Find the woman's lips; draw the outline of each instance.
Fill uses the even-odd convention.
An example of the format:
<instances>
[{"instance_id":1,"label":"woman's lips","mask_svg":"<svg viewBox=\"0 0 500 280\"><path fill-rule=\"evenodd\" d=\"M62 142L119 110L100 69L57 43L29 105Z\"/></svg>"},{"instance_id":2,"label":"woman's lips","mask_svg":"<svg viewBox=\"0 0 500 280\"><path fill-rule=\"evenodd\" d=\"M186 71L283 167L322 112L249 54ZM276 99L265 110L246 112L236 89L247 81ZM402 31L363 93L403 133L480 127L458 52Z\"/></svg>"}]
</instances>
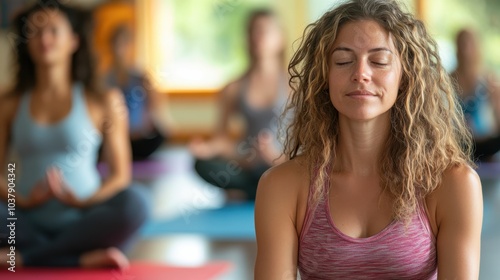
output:
<instances>
[{"instance_id":1,"label":"woman's lips","mask_svg":"<svg viewBox=\"0 0 500 280\"><path fill-rule=\"evenodd\" d=\"M364 98L377 97L377 95L369 91L365 90L356 90L351 92L350 92L345 96L356 98Z\"/></svg>"}]
</instances>

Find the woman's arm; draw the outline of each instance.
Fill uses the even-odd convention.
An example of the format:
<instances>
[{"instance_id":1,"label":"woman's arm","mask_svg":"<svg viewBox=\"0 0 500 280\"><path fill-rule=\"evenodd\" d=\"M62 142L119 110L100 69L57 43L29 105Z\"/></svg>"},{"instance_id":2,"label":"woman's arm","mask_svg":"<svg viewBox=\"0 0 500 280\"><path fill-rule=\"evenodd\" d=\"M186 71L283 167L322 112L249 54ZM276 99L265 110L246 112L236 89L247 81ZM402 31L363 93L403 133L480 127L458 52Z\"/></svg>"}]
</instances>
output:
<instances>
[{"instance_id":1,"label":"woman's arm","mask_svg":"<svg viewBox=\"0 0 500 280\"><path fill-rule=\"evenodd\" d=\"M156 89L149 75L144 74L143 79L143 85L145 92L147 96L147 109L153 123L155 127L162 135L167 136L171 131L173 127L173 122L170 111L168 109L168 95L161 95Z\"/></svg>"},{"instance_id":2,"label":"woman's arm","mask_svg":"<svg viewBox=\"0 0 500 280\"><path fill-rule=\"evenodd\" d=\"M442 185L436 192L437 205L436 208L436 220L438 228L437 239L438 271L438 279L478 279L479 274L480 252L480 243L483 213L483 207L481 183L476 172L469 167L457 167L446 172L443 178Z\"/></svg>"},{"instance_id":3,"label":"woman's arm","mask_svg":"<svg viewBox=\"0 0 500 280\"><path fill-rule=\"evenodd\" d=\"M10 136L10 126L9 109L6 105L10 105L6 97L2 96L0 98L0 199L3 201L7 201L8 197L7 181L5 176L5 172L7 167L6 165L6 161L8 145L8 140Z\"/></svg>"},{"instance_id":4,"label":"woman's arm","mask_svg":"<svg viewBox=\"0 0 500 280\"><path fill-rule=\"evenodd\" d=\"M0 96L0 200L7 201L9 194L6 170L7 172L7 162L6 162L8 154L9 142L11 135L11 126L14 120L14 118L19 102L19 98L14 96L2 93ZM24 197L18 192L11 193L10 198L15 197L16 205L22 208L28 208L36 204L35 201L30 201L29 197ZM39 200L43 202L43 198ZM36 200L39 197L35 197Z\"/></svg>"},{"instance_id":5,"label":"woman's arm","mask_svg":"<svg viewBox=\"0 0 500 280\"><path fill-rule=\"evenodd\" d=\"M47 188L43 179L36 183L28 195L24 196L17 192L15 187L10 189L8 187L8 182L11 180L18 180L16 172L6 174L8 166L7 159L7 154L11 133L11 128L19 103L20 99L18 96L12 95L7 96L0 94L0 177L0 199L9 202L15 202L16 207L24 209L28 209L36 207L44 203L53 196Z\"/></svg>"},{"instance_id":6,"label":"woman's arm","mask_svg":"<svg viewBox=\"0 0 500 280\"><path fill-rule=\"evenodd\" d=\"M104 98L104 119L102 123L103 139L103 146L104 158L109 168L109 176L103 181L99 190L85 202L85 206L95 204L106 200L112 197L120 191L128 187L131 179L131 150L128 132L128 114L122 94L119 90L114 89L107 93Z\"/></svg>"},{"instance_id":7,"label":"woman's arm","mask_svg":"<svg viewBox=\"0 0 500 280\"><path fill-rule=\"evenodd\" d=\"M297 174L302 173L294 167L297 163L293 161L290 161L270 169L261 177L257 191L255 210L255 224L258 250L255 268L255 279L258 280L295 280L297 275L298 241L298 235L296 227L296 213L298 197L298 191L303 181Z\"/></svg>"}]
</instances>

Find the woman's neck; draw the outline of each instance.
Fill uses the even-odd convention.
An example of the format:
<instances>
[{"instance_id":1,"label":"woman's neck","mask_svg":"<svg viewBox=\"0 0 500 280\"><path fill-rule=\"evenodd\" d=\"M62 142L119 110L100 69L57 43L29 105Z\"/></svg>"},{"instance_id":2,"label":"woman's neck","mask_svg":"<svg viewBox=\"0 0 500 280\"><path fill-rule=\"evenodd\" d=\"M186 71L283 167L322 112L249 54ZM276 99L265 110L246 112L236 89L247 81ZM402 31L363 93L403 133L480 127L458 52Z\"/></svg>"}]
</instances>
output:
<instances>
[{"instance_id":1,"label":"woman's neck","mask_svg":"<svg viewBox=\"0 0 500 280\"><path fill-rule=\"evenodd\" d=\"M35 69L36 77L35 92L54 95L58 95L67 94L70 90L72 86L71 71L71 67L68 65L59 65L57 66L40 66Z\"/></svg>"},{"instance_id":2,"label":"woman's neck","mask_svg":"<svg viewBox=\"0 0 500 280\"><path fill-rule=\"evenodd\" d=\"M115 71L124 72L128 70L130 68L128 63L125 60L125 59L117 57L114 57L113 60L113 62L111 66Z\"/></svg>"},{"instance_id":3,"label":"woman's neck","mask_svg":"<svg viewBox=\"0 0 500 280\"><path fill-rule=\"evenodd\" d=\"M125 61L117 57L113 59L113 62L111 70L115 76L117 84L120 86L125 86L128 82L129 76L129 72L131 68Z\"/></svg>"},{"instance_id":4,"label":"woman's neck","mask_svg":"<svg viewBox=\"0 0 500 280\"><path fill-rule=\"evenodd\" d=\"M380 157L386 146L390 131L390 110L382 115L374 119L367 121L359 121L351 120L343 116L339 117L339 127L340 131L337 152L338 161L334 166L334 170L347 172L362 176L369 176L379 174Z\"/></svg>"},{"instance_id":5,"label":"woman's neck","mask_svg":"<svg viewBox=\"0 0 500 280\"><path fill-rule=\"evenodd\" d=\"M452 76L458 84L460 90L460 94L464 96L472 95L474 92L477 83L481 76L481 71L479 65L470 64L466 64L462 62L458 64L457 68L455 70L452 74Z\"/></svg>"},{"instance_id":6,"label":"woman's neck","mask_svg":"<svg viewBox=\"0 0 500 280\"><path fill-rule=\"evenodd\" d=\"M259 73L259 75L262 75L266 76L270 75L274 76L277 74L281 74L283 67L281 64L281 60L280 60L276 58L262 58L260 59L256 59L256 60L253 64L250 71L254 73Z\"/></svg>"},{"instance_id":7,"label":"woman's neck","mask_svg":"<svg viewBox=\"0 0 500 280\"><path fill-rule=\"evenodd\" d=\"M463 78L474 79L475 79L479 78L481 71L481 66L477 63L465 63L463 62L458 64L456 69L454 72Z\"/></svg>"}]
</instances>

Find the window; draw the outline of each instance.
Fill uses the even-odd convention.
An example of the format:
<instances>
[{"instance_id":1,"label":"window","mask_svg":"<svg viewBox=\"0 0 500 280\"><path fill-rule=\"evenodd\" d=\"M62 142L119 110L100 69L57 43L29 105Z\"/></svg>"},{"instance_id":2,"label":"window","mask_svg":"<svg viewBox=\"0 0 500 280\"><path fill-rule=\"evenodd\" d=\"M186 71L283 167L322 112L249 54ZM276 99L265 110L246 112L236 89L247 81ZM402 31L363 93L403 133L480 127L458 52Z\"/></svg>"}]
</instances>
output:
<instances>
[{"instance_id":1,"label":"window","mask_svg":"<svg viewBox=\"0 0 500 280\"><path fill-rule=\"evenodd\" d=\"M195 0L153 0L151 1L137 1L139 38L138 45L138 60L143 62L154 78L159 89L212 89L219 88L242 73L247 65L246 32L246 20L249 13L254 8L271 6L270 1L260 0L207 0L203 1Z\"/></svg>"},{"instance_id":2,"label":"window","mask_svg":"<svg viewBox=\"0 0 500 280\"><path fill-rule=\"evenodd\" d=\"M438 43L442 60L445 67L448 71L452 71L456 65L456 57L455 39L456 35L460 29L467 27L471 28L479 34L481 40L483 59L487 68L491 70L495 70L500 74L500 20L498 16L498 11L500 11L500 2L496 0L479 0L475 1L463 0L441 0L437 1L427 1L426 10L426 22L431 33Z\"/></svg>"}]
</instances>

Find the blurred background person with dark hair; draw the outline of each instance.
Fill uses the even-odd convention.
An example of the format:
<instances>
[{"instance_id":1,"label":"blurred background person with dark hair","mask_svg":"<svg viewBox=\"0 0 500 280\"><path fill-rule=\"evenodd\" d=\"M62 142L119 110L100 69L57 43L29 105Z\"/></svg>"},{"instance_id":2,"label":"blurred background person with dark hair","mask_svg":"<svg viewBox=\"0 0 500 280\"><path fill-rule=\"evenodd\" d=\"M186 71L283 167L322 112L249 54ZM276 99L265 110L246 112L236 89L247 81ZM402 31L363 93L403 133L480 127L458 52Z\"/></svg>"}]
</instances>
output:
<instances>
[{"instance_id":1,"label":"blurred background person with dark hair","mask_svg":"<svg viewBox=\"0 0 500 280\"><path fill-rule=\"evenodd\" d=\"M16 266L128 267L129 263L124 253L136 232L148 216L147 195L142 187L131 184L130 152L126 114L121 93L117 90L104 90L96 80L95 70L88 34L89 22L85 13L55 1L39 1L15 18L16 48L18 66L14 90L3 98L0 104L0 160L5 163L9 147L17 155L15 196L16 206ZM0 185L0 215L2 236L6 236L8 211L6 200L10 198L8 190L6 169L2 167ZM101 180L96 165L99 147L102 142L109 171L109 176ZM8 248L0 248L0 266L6 266Z\"/></svg>"},{"instance_id":2,"label":"blurred background person with dark hair","mask_svg":"<svg viewBox=\"0 0 500 280\"><path fill-rule=\"evenodd\" d=\"M453 71L451 75L456 81L456 89L461 99L463 108L467 122L473 134L475 147L474 154L475 159L486 160L490 158L500 150L500 92L495 83L493 75L488 75L484 73L479 39L477 34L473 31L469 29L463 29L458 32L456 39L457 55L457 68Z\"/></svg>"},{"instance_id":3,"label":"blurred background person with dark hair","mask_svg":"<svg viewBox=\"0 0 500 280\"><path fill-rule=\"evenodd\" d=\"M190 150L198 159L195 165L196 170L200 176L208 182L229 191L230 198L243 199L254 199L260 176L271 166L284 159L281 155L280 146L277 142L278 122L287 100L289 92L289 88L287 84L287 76L284 69L284 53L285 45L283 31L274 13L266 9L253 11L248 22L248 48L250 59L250 67L243 76L226 86L220 93L220 107L221 115L216 136L207 141L196 139L190 143ZM229 127L229 118L235 114L241 114L246 124L246 129L242 138L236 141L231 138Z\"/></svg>"},{"instance_id":4,"label":"blurred background person with dark hair","mask_svg":"<svg viewBox=\"0 0 500 280\"><path fill-rule=\"evenodd\" d=\"M167 125L165 121L162 122L159 110L164 107L165 98L160 98L146 74L135 68L132 61L133 43L133 32L130 26L124 25L119 25L114 31L111 36L112 61L111 68L107 77L107 83L111 86L119 87L124 95L128 111L130 140L132 148L132 156L133 160L142 160L148 157L164 143Z\"/></svg>"}]
</instances>

